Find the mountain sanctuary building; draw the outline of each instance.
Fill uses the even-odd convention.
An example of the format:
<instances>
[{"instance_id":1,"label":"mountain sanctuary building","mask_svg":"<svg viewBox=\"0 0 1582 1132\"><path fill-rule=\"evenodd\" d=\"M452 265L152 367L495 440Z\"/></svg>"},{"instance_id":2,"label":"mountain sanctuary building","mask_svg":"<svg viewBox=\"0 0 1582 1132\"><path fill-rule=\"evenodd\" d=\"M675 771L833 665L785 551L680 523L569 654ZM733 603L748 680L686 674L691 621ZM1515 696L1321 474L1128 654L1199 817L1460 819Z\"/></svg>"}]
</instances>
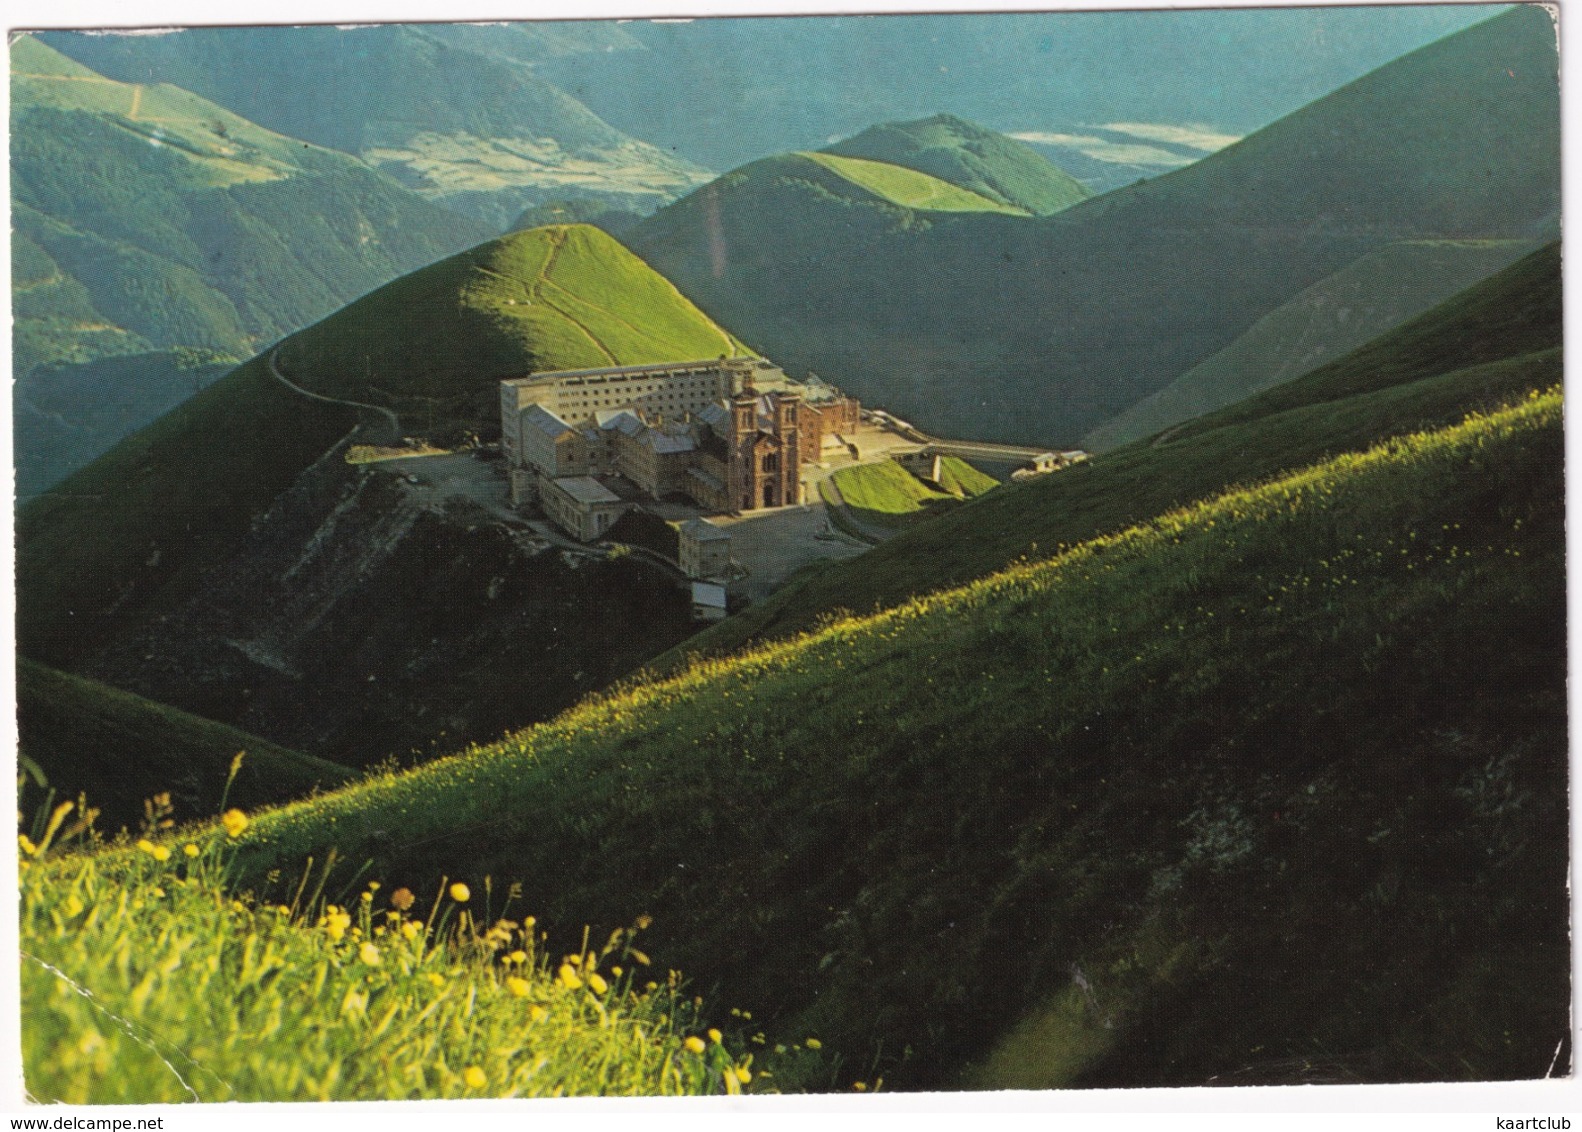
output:
<instances>
[{"instance_id":1,"label":"mountain sanctuary building","mask_svg":"<svg viewBox=\"0 0 1582 1132\"><path fill-rule=\"evenodd\" d=\"M600 536L614 520L599 518L620 501L597 477L618 476L654 500L683 496L708 512L732 514L804 502L802 469L818 462L826 447L847 450L860 420L861 404L820 381L794 382L778 367L760 358L723 358L683 363L549 372L501 381L502 449L508 461L515 503L538 501L557 523L583 540ZM595 501L586 483L598 485L610 498ZM565 481L587 481L567 488Z\"/></svg>"}]
</instances>

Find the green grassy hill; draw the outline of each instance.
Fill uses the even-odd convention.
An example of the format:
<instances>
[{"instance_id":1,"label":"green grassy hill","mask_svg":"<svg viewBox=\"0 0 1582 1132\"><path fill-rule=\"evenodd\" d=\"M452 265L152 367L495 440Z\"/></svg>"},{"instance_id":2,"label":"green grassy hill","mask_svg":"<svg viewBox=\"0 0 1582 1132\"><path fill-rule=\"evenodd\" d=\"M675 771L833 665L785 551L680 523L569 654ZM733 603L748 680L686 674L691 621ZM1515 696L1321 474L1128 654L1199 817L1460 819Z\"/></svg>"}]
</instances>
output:
<instances>
[{"instance_id":1,"label":"green grassy hill","mask_svg":"<svg viewBox=\"0 0 1582 1132\"><path fill-rule=\"evenodd\" d=\"M852 1073L913 1085L1187 1084L1233 1075L1254 1082L1530 1077L1542 1073L1567 1025L1563 454L1559 392L1534 390L1511 407L1244 488L873 617L836 619L811 635L614 692L492 747L259 816L240 846L242 875L255 880L333 847L388 883L430 888L440 875L516 883L554 938L619 925L635 903L650 911L663 952L779 1034L813 1034L842 1053Z\"/></svg>"},{"instance_id":2,"label":"green grassy hill","mask_svg":"<svg viewBox=\"0 0 1582 1132\"><path fill-rule=\"evenodd\" d=\"M935 433L1066 446L1231 344L1263 317L1363 256L1403 240L1552 238L1558 210L1558 88L1553 28L1543 9L1523 6L1406 56L1179 172L1092 199L1048 217L904 213L862 208L818 180L797 174L782 161L748 165L650 217L628 235L629 245L705 308L788 367L809 369Z\"/></svg>"},{"instance_id":3,"label":"green grassy hill","mask_svg":"<svg viewBox=\"0 0 1582 1132\"><path fill-rule=\"evenodd\" d=\"M1116 531L1175 506L1369 444L1399 431L1454 422L1466 409L1490 405L1528 388L1562 379L1562 297L1559 244L1552 244L1377 341L1299 380L1179 427L1164 445L1138 441L1057 473L1004 489L889 540L849 565L836 564L802 578L764 601L708 629L656 663L661 667L680 665L690 653L729 653L748 643L810 630L833 610L868 611L981 576L1019 560Z\"/></svg>"},{"instance_id":4,"label":"green grassy hill","mask_svg":"<svg viewBox=\"0 0 1582 1132\"><path fill-rule=\"evenodd\" d=\"M954 456L941 459L940 482L936 485L926 482L893 460L840 469L832 477L845 505L853 510L859 520L883 526L903 525L916 518L937 516L941 510L1000 486L998 482Z\"/></svg>"},{"instance_id":5,"label":"green grassy hill","mask_svg":"<svg viewBox=\"0 0 1582 1132\"><path fill-rule=\"evenodd\" d=\"M885 200L904 208L933 212L988 212L1027 216L1025 210L994 200L983 194L958 186L940 178L895 163L819 152L806 152L795 155L814 161Z\"/></svg>"},{"instance_id":6,"label":"green grassy hill","mask_svg":"<svg viewBox=\"0 0 1582 1132\"><path fill-rule=\"evenodd\" d=\"M378 284L492 235L482 224L445 212L347 156L272 133L181 88L113 82L62 56L33 36L23 34L10 45L14 362L20 396L48 401L50 380L63 366L192 348L242 359L273 339L315 321ZM146 420L140 377L119 388L103 388L92 406L62 415L99 452ZM41 461L43 442L23 427L17 452L24 465ZM119 430L94 417L102 408L113 421L118 406L126 410ZM161 384L165 371L151 358L146 383Z\"/></svg>"},{"instance_id":7,"label":"green grassy hill","mask_svg":"<svg viewBox=\"0 0 1582 1132\"><path fill-rule=\"evenodd\" d=\"M823 151L829 154L886 162L925 173L1025 213L1048 216L1091 196L1084 186L1030 147L987 128L947 113L928 118L874 126Z\"/></svg>"},{"instance_id":8,"label":"green grassy hill","mask_svg":"<svg viewBox=\"0 0 1582 1132\"><path fill-rule=\"evenodd\" d=\"M58 798L74 799L85 792L91 806L101 809L98 828L112 832L124 826L137 831L144 814L143 801L159 791L170 793L174 820L188 822L218 815L232 758L240 751L247 752L228 796L231 804L252 808L347 784L354 775L349 768L280 747L263 739L84 678L59 672L22 658L17 665L19 752L41 769Z\"/></svg>"},{"instance_id":9,"label":"green grassy hill","mask_svg":"<svg viewBox=\"0 0 1582 1132\"><path fill-rule=\"evenodd\" d=\"M1242 400L1265 389L1289 381L1347 353L1458 293L1535 249L1531 241L1438 241L1403 241L1364 256L1263 317L1232 344L1190 370L1163 389L1086 435L1083 447L1101 452Z\"/></svg>"},{"instance_id":10,"label":"green grassy hill","mask_svg":"<svg viewBox=\"0 0 1582 1132\"><path fill-rule=\"evenodd\" d=\"M578 226L538 229L505 236L387 284L322 322L286 339L278 351L284 371L298 385L322 395L392 407L411 433L489 427L498 417L498 379L541 370L699 358L739 351L739 344L603 231ZM156 606L190 595L202 569L225 560L258 514L357 422L357 410L303 398L274 380L263 355L245 364L21 509L18 528L18 640L23 653L65 668Z\"/></svg>"}]
</instances>

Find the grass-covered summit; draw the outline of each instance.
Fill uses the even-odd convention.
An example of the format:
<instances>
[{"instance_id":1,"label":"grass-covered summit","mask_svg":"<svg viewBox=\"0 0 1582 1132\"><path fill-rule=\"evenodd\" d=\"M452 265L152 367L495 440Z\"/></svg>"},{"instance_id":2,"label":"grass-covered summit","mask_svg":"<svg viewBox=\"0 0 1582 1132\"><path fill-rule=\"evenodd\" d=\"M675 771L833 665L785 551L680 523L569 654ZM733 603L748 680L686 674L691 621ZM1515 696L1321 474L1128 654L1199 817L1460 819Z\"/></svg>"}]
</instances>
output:
<instances>
[{"instance_id":1,"label":"grass-covered summit","mask_svg":"<svg viewBox=\"0 0 1582 1132\"><path fill-rule=\"evenodd\" d=\"M1045 216L1062 210L1092 195L1083 185L1026 144L948 113L918 120L877 125L824 149L822 153L885 162L917 170L1026 213Z\"/></svg>"},{"instance_id":2,"label":"grass-covered summit","mask_svg":"<svg viewBox=\"0 0 1582 1132\"><path fill-rule=\"evenodd\" d=\"M739 352L742 346L606 233L584 225L515 232L396 280L280 344L280 367L295 384L320 395L392 408L407 433L472 429L495 419L499 378L545 370L692 359ZM63 667L105 641L103 633L138 618L149 606L189 594L201 568L223 560L270 502L357 423L357 410L302 397L271 377L267 355L261 354L20 510L18 531L19 643L23 653Z\"/></svg>"}]
</instances>

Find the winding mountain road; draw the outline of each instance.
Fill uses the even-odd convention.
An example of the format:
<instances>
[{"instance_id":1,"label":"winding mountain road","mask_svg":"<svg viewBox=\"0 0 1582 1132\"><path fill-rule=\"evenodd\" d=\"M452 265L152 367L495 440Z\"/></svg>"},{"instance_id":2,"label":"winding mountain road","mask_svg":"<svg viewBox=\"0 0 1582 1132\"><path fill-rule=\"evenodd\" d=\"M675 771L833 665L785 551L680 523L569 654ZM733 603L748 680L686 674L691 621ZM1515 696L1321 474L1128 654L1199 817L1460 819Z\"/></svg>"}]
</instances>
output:
<instances>
[{"instance_id":1,"label":"winding mountain road","mask_svg":"<svg viewBox=\"0 0 1582 1132\"><path fill-rule=\"evenodd\" d=\"M371 442L393 444L401 440L401 428L398 416L394 411L385 407L322 395L300 387L284 376L278 365L279 346L267 354L266 363L270 374L287 388L304 397L326 403L343 405L380 414L388 422L390 436L386 439L370 436Z\"/></svg>"}]
</instances>

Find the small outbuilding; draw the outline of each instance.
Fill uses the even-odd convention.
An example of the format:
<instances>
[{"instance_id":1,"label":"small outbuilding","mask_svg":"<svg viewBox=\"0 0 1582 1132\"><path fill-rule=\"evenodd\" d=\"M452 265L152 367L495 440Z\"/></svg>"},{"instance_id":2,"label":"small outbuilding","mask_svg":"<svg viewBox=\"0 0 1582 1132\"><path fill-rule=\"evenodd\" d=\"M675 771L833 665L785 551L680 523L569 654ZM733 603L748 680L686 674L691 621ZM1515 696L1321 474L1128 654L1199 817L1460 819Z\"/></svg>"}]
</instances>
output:
<instances>
[{"instance_id":1,"label":"small outbuilding","mask_svg":"<svg viewBox=\"0 0 1582 1132\"><path fill-rule=\"evenodd\" d=\"M731 540L729 532L704 519L696 518L681 524L678 531L678 559L683 572L690 578L698 579L727 577L730 568Z\"/></svg>"}]
</instances>

